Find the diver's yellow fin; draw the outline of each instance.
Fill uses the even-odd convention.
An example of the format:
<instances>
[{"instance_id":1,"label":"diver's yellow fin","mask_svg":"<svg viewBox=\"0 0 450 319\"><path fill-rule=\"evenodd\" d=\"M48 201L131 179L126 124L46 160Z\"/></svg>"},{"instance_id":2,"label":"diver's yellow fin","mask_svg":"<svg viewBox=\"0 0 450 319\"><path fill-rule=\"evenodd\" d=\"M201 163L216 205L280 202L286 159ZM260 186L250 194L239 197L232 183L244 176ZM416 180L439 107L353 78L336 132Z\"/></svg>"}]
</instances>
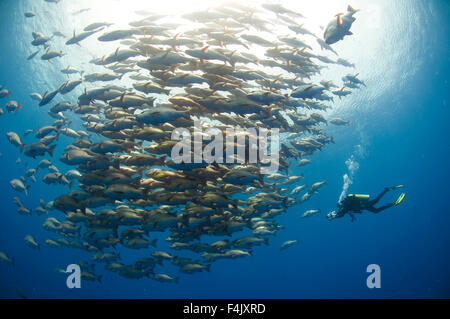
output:
<instances>
[{"instance_id":1,"label":"diver's yellow fin","mask_svg":"<svg viewBox=\"0 0 450 319\"><path fill-rule=\"evenodd\" d=\"M393 187L393 189L396 189L404 187L404 185L400 185Z\"/></svg>"},{"instance_id":2,"label":"diver's yellow fin","mask_svg":"<svg viewBox=\"0 0 450 319\"><path fill-rule=\"evenodd\" d=\"M401 193L401 194L398 198L394 204L396 206L400 204L403 200L405 196L405 193Z\"/></svg>"}]
</instances>

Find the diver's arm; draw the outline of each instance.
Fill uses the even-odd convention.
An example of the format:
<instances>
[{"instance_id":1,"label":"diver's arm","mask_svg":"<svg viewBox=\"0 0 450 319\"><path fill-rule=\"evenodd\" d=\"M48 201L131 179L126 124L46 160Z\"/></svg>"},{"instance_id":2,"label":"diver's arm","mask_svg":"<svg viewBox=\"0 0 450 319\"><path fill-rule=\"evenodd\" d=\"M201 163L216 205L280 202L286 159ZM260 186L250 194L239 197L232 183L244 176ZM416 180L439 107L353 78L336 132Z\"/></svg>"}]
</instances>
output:
<instances>
[{"instance_id":1,"label":"diver's arm","mask_svg":"<svg viewBox=\"0 0 450 319\"><path fill-rule=\"evenodd\" d=\"M337 218L341 218L347 213L347 209L340 207L336 213L336 211L330 212L328 215L327 213L327 218L328 220L332 220Z\"/></svg>"},{"instance_id":2,"label":"diver's arm","mask_svg":"<svg viewBox=\"0 0 450 319\"><path fill-rule=\"evenodd\" d=\"M336 218L340 218L344 216L345 216L345 214L349 211L345 208L342 208L338 210L336 216Z\"/></svg>"}]
</instances>

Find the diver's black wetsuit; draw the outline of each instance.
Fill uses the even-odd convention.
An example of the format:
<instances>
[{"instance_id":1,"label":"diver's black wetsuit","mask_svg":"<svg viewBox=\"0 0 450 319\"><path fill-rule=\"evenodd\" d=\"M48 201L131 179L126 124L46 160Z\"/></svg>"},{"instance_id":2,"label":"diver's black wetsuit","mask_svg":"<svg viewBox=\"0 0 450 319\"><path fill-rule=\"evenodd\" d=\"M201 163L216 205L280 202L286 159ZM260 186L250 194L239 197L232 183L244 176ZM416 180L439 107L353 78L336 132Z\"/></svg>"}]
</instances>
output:
<instances>
[{"instance_id":1,"label":"diver's black wetsuit","mask_svg":"<svg viewBox=\"0 0 450 319\"><path fill-rule=\"evenodd\" d=\"M385 205L378 208L374 207L387 192L391 190L391 188L384 188L386 189L375 198L376 199L370 200L365 198L361 198L354 196L347 196L342 202L338 204L339 208L336 216L337 218L342 217L348 212L351 217L353 222L354 218L352 213L356 213L361 214L363 210L367 210L374 213L378 213L390 207L394 206L394 203L389 203Z\"/></svg>"}]
</instances>

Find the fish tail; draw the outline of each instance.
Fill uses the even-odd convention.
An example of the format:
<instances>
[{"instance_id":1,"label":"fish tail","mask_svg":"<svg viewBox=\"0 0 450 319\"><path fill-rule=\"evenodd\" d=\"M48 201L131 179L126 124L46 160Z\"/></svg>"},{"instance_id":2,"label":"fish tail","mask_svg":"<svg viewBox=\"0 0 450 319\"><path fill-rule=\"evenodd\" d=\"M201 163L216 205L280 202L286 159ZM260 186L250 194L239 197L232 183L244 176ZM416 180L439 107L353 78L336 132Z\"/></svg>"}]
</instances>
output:
<instances>
[{"instance_id":1,"label":"fish tail","mask_svg":"<svg viewBox=\"0 0 450 319\"><path fill-rule=\"evenodd\" d=\"M283 205L285 208L289 208L288 207L289 196L286 196L283 200Z\"/></svg>"},{"instance_id":2,"label":"fish tail","mask_svg":"<svg viewBox=\"0 0 450 319\"><path fill-rule=\"evenodd\" d=\"M114 168L116 169L120 169L120 161L119 159L115 159L113 165Z\"/></svg>"},{"instance_id":3,"label":"fish tail","mask_svg":"<svg viewBox=\"0 0 450 319\"><path fill-rule=\"evenodd\" d=\"M48 153L49 153L51 157L53 157L54 149L56 148L56 144L52 146L51 146L48 151Z\"/></svg>"}]
</instances>

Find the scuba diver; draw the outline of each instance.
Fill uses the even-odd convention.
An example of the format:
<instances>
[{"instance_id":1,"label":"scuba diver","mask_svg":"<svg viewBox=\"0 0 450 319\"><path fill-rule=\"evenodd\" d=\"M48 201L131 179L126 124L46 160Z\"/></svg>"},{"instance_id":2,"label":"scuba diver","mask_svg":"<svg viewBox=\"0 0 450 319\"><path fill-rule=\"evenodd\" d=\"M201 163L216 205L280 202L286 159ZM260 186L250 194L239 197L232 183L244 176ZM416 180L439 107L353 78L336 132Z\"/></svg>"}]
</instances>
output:
<instances>
[{"instance_id":1,"label":"scuba diver","mask_svg":"<svg viewBox=\"0 0 450 319\"><path fill-rule=\"evenodd\" d=\"M349 194L345 199L338 203L338 210L327 214L327 219L330 220L343 217L348 213L353 221L355 220L354 213L361 214L363 210L366 210L376 214L388 208L399 205L403 200L406 194L402 192L395 202L386 204L386 205L377 208L373 206L378 203L383 196L388 192L395 189L402 188L403 184L395 187L386 187L383 192L378 195L374 200L370 200L370 195Z\"/></svg>"}]
</instances>

